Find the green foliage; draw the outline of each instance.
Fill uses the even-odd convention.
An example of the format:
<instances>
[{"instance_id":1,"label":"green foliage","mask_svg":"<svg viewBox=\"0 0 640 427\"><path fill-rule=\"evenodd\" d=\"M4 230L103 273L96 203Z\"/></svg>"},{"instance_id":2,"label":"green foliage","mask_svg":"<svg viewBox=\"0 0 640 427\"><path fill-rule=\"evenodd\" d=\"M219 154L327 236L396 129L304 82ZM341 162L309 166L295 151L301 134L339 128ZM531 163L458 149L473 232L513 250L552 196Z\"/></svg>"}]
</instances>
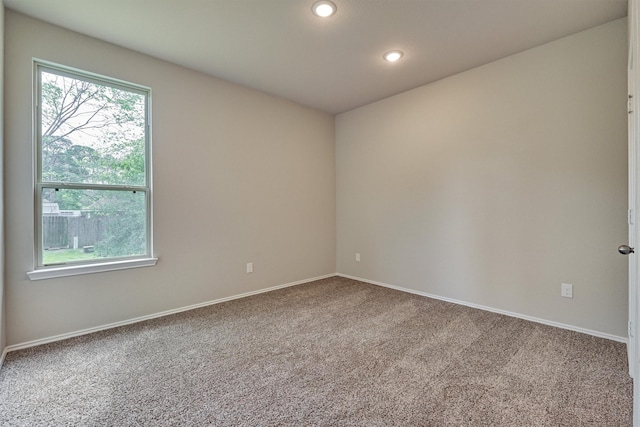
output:
<instances>
[{"instance_id":1,"label":"green foliage","mask_svg":"<svg viewBox=\"0 0 640 427\"><path fill-rule=\"evenodd\" d=\"M123 192L113 191L101 201L112 208L99 209L96 213L103 221L103 236L95 245L96 253L102 257L118 257L145 254L146 248L146 231L145 194L140 192Z\"/></svg>"},{"instance_id":2,"label":"green foliage","mask_svg":"<svg viewBox=\"0 0 640 427\"><path fill-rule=\"evenodd\" d=\"M43 200L48 202L57 203L60 210L81 210L86 209L86 198L83 191L79 190L70 190L58 191L53 188L44 188L42 196Z\"/></svg>"}]
</instances>

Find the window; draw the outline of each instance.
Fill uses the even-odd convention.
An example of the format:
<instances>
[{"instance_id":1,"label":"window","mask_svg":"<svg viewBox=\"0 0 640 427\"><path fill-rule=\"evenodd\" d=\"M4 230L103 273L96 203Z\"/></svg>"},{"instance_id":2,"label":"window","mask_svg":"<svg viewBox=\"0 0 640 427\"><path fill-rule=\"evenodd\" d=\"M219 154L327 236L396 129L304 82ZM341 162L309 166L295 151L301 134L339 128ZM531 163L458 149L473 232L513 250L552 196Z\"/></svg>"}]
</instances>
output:
<instances>
[{"instance_id":1,"label":"window","mask_svg":"<svg viewBox=\"0 0 640 427\"><path fill-rule=\"evenodd\" d=\"M151 259L151 213L149 113L150 90L144 87L52 64L35 61L35 144L36 270L111 263L122 267L124 261Z\"/></svg>"}]
</instances>

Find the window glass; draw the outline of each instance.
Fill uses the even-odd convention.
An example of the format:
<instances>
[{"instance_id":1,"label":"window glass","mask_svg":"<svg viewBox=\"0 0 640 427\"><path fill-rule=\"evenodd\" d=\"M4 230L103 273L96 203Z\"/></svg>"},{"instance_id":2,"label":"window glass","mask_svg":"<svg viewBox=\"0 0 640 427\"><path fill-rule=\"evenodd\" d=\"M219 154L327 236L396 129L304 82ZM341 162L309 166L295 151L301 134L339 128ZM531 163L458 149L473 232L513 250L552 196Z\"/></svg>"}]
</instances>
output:
<instances>
[{"instance_id":1,"label":"window glass","mask_svg":"<svg viewBox=\"0 0 640 427\"><path fill-rule=\"evenodd\" d=\"M74 78L54 74L43 70L41 74L41 106L42 182L54 182L145 185L145 95Z\"/></svg>"},{"instance_id":2,"label":"window glass","mask_svg":"<svg viewBox=\"0 0 640 427\"><path fill-rule=\"evenodd\" d=\"M148 111L149 92L144 88L66 68L36 63L37 81L37 170L36 185L38 266L97 262L113 258L150 256L150 213Z\"/></svg>"},{"instance_id":3,"label":"window glass","mask_svg":"<svg viewBox=\"0 0 640 427\"><path fill-rule=\"evenodd\" d=\"M42 229L43 265L50 265L78 261L98 260L102 258L107 258L142 255L146 254L146 193L139 191L91 190L56 189L44 187L42 193Z\"/></svg>"}]
</instances>

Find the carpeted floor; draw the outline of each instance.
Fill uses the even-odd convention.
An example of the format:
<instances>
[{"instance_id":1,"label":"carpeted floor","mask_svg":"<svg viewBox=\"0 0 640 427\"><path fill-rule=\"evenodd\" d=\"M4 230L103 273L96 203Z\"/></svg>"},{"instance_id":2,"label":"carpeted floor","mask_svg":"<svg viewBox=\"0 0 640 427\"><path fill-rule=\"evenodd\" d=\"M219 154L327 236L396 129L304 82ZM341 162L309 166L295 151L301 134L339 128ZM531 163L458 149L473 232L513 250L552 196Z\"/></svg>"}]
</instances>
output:
<instances>
[{"instance_id":1,"label":"carpeted floor","mask_svg":"<svg viewBox=\"0 0 640 427\"><path fill-rule=\"evenodd\" d=\"M630 426L632 422L632 382L627 373L626 350L623 344L341 278L332 278L9 354L0 372L0 426L309 426Z\"/></svg>"}]
</instances>

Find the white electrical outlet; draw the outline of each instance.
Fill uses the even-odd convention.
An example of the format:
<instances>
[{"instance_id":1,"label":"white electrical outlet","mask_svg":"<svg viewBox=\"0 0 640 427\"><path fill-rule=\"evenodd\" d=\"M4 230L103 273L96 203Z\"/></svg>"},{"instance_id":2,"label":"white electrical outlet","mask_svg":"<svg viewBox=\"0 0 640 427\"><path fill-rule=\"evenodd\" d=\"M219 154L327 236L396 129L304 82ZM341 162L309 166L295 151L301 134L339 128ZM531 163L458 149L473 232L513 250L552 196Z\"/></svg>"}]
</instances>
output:
<instances>
[{"instance_id":1,"label":"white electrical outlet","mask_svg":"<svg viewBox=\"0 0 640 427\"><path fill-rule=\"evenodd\" d=\"M355 253L355 260L356 262L360 262L361 259L360 254L361 253Z\"/></svg>"},{"instance_id":2,"label":"white electrical outlet","mask_svg":"<svg viewBox=\"0 0 640 427\"><path fill-rule=\"evenodd\" d=\"M561 286L561 296L567 298L573 298L573 286L572 284L562 283Z\"/></svg>"},{"instance_id":3,"label":"white electrical outlet","mask_svg":"<svg viewBox=\"0 0 640 427\"><path fill-rule=\"evenodd\" d=\"M246 264L246 273L253 273L253 263L251 262Z\"/></svg>"}]
</instances>

